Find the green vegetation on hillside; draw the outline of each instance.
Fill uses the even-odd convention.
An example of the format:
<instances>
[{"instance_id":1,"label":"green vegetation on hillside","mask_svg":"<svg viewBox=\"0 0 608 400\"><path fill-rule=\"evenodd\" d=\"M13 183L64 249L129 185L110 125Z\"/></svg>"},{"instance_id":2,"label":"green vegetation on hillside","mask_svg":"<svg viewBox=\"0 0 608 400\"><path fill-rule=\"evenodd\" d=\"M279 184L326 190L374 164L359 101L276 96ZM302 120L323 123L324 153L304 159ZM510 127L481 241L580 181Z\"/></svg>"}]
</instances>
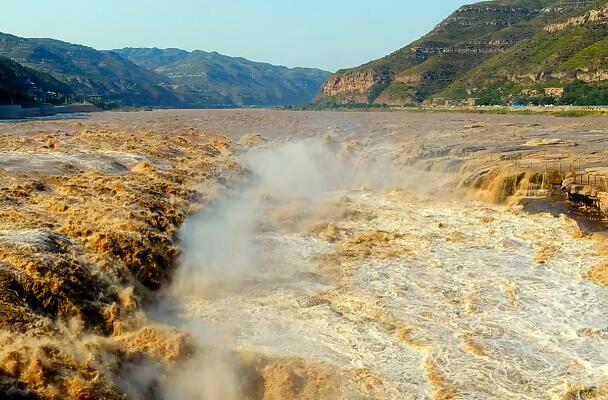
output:
<instances>
[{"instance_id":1,"label":"green vegetation on hillside","mask_svg":"<svg viewBox=\"0 0 608 400\"><path fill-rule=\"evenodd\" d=\"M329 77L330 73L318 69L302 68L289 68L251 61L242 58L225 56L216 52L195 51L191 52L175 49L127 48L113 51L130 61L160 74L173 84L179 85L180 90L192 93L200 93L209 103L236 106L269 106L303 104L312 101L325 80Z\"/></svg>"},{"instance_id":2,"label":"green vegetation on hillside","mask_svg":"<svg viewBox=\"0 0 608 400\"><path fill-rule=\"evenodd\" d=\"M334 77L348 77L368 71L389 70L394 78L379 91L376 85L370 89L363 87L357 89L357 99L363 100L366 96L370 103L400 105L431 103L440 104L507 104L521 102L536 104L597 104L604 101L604 83L608 75L608 21L599 17L578 19L564 27L558 26L547 29L551 24L562 23L573 17L585 16L589 10L601 10L607 3L602 0L498 0L478 3L461 7L426 36L383 58L352 69L339 71ZM353 84L340 88L340 80L327 82L331 87L331 96L323 94L319 97L320 105L331 97L333 102L348 103L353 101Z\"/></svg>"},{"instance_id":3,"label":"green vegetation on hillside","mask_svg":"<svg viewBox=\"0 0 608 400\"><path fill-rule=\"evenodd\" d=\"M170 89L162 86L164 82L162 77L125 60L118 55L110 52L101 52L88 47L49 39L28 39L6 34L0 34L0 54L8 57L26 67L49 75L67 86L67 91L74 100L117 101L126 106L133 105L141 105L153 103L163 106L181 105L186 102Z\"/></svg>"},{"instance_id":4,"label":"green vegetation on hillside","mask_svg":"<svg viewBox=\"0 0 608 400\"><path fill-rule=\"evenodd\" d=\"M564 95L555 103L560 104L568 104L580 106L608 105L608 83L601 86L589 84L582 82L577 82L565 86Z\"/></svg>"},{"instance_id":5,"label":"green vegetation on hillside","mask_svg":"<svg viewBox=\"0 0 608 400\"><path fill-rule=\"evenodd\" d=\"M35 78L27 79L16 78L7 72L6 78L0 77L0 84L8 87L16 83L39 82L35 89L58 93L55 100L45 96L45 100L91 101L103 107L137 107L146 106L192 108L206 107L223 108L227 107L302 104L312 101L322 84L330 74L321 70L301 68L290 69L263 63L255 63L244 59L197 51L191 53L177 49L128 49L113 51L99 51L88 47L50 39L28 39L0 33L0 55L16 63ZM10 96L23 102L36 99L26 86L19 90L5 89L5 102L10 102ZM20 95L9 95L10 90Z\"/></svg>"},{"instance_id":6,"label":"green vegetation on hillside","mask_svg":"<svg viewBox=\"0 0 608 400\"><path fill-rule=\"evenodd\" d=\"M44 98L45 101L58 102L62 102L62 97L69 93L70 89L67 85L63 84L47 74L42 73L26 68L15 62L5 57L0 57L0 105L19 104L28 104L36 101L37 97Z\"/></svg>"}]
</instances>

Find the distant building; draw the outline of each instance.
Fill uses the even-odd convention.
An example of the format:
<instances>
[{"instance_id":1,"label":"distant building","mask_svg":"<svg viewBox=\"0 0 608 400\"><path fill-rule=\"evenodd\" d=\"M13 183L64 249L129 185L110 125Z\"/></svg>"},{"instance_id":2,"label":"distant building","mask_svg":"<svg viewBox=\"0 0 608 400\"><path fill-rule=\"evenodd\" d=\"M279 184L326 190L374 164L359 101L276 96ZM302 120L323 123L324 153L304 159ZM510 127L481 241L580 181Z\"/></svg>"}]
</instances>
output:
<instances>
[{"instance_id":1,"label":"distant building","mask_svg":"<svg viewBox=\"0 0 608 400\"><path fill-rule=\"evenodd\" d=\"M523 95L532 96L536 96L540 94L541 93L537 90L533 89L523 89L522 92Z\"/></svg>"},{"instance_id":2,"label":"distant building","mask_svg":"<svg viewBox=\"0 0 608 400\"><path fill-rule=\"evenodd\" d=\"M555 97L562 97L564 92L564 88L562 87L547 87L549 88L544 88L544 91L545 95Z\"/></svg>"}]
</instances>

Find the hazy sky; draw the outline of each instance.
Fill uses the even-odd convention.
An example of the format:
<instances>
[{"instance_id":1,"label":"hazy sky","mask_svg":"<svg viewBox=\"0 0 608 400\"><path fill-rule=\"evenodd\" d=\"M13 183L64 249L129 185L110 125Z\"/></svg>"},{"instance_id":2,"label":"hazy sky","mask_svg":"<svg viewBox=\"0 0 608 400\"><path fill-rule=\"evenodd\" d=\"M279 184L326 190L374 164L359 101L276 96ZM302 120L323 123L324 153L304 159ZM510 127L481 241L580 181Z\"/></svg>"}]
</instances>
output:
<instances>
[{"instance_id":1,"label":"hazy sky","mask_svg":"<svg viewBox=\"0 0 608 400\"><path fill-rule=\"evenodd\" d=\"M0 16L0 31L26 37L49 37L102 49L125 47L176 47L188 50L201 49L280 65L316 67L332 70L355 66L387 54L422 36L459 6L473 1L449 0L225 0L29 0L26 7L20 0L2 0Z\"/></svg>"}]
</instances>

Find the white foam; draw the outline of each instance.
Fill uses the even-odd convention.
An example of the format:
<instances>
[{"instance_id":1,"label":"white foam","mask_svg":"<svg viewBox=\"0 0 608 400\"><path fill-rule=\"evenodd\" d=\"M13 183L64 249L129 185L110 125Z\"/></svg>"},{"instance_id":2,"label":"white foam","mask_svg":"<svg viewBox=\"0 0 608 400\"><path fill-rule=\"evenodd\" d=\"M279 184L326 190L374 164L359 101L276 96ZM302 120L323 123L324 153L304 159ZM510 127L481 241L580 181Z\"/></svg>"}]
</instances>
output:
<instances>
[{"instance_id":1,"label":"white foam","mask_svg":"<svg viewBox=\"0 0 608 400\"><path fill-rule=\"evenodd\" d=\"M430 360L459 398L474 399L507 398L546 398L565 391L569 384L595 385L608 377L608 348L604 338L578 334L585 328L600 331L608 327L608 291L584 279L587 269L601 261L590 238L575 239L568 233L569 221L546 214L528 216L517 209L469 201L419 201L413 198L388 194L363 193L351 196L357 206L370 211L375 218L368 221L343 222L345 226L361 232L377 229L406 234L398 243L409 250L400 257L389 259L366 259L352 276L345 277L338 291L306 279L285 280L216 298L190 301L189 312L208 321L231 341L234 347L275 355L301 357L330 363L344 369L365 368L383 379L385 398L412 399L431 397L433 388L425 376L424 363ZM309 270L313 256L331 251L333 245L302 235L273 233L258 237L259 245L303 271ZM391 316L402 326L412 328L412 336L425 345L413 347L399 340L394 331L373 316L379 314ZM552 244L557 250L542 265L533 259L546 244ZM326 292L321 301L314 294ZM481 350L471 351L471 342ZM278 266L275 257L269 268Z\"/></svg>"}]
</instances>

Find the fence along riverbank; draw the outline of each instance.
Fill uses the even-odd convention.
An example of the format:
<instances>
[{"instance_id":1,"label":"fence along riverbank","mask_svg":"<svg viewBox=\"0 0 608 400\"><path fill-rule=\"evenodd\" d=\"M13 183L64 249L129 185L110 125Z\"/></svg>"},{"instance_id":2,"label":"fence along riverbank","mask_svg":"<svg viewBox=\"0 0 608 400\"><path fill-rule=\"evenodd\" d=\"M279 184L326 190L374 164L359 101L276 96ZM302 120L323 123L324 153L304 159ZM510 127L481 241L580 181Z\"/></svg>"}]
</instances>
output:
<instances>
[{"instance_id":1,"label":"fence along riverbank","mask_svg":"<svg viewBox=\"0 0 608 400\"><path fill-rule=\"evenodd\" d=\"M452 160L479 162L479 168L488 168L503 169L512 175L510 186L517 187L524 174L537 175L540 181L535 188L535 193L546 191L547 194L553 194L559 190L567 196L569 200L587 205L596 208L604 214L608 215L608 160L603 160L587 156L565 157L553 159L542 159L526 158L532 154L518 152L506 153L488 152L481 149L460 149L449 148L426 150L423 158L428 160L445 158Z\"/></svg>"}]
</instances>

